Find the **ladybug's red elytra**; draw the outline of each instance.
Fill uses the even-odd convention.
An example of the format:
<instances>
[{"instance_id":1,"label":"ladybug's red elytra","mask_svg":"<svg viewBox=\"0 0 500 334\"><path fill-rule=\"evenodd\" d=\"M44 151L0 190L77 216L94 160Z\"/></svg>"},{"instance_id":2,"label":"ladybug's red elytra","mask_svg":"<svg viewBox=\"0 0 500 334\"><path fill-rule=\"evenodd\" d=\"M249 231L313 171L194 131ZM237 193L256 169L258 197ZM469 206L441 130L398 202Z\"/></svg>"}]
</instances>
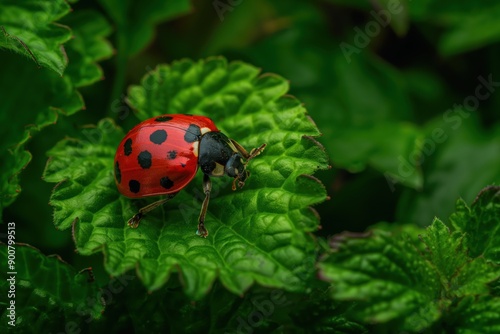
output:
<instances>
[{"instance_id":1,"label":"ladybug's red elytra","mask_svg":"<svg viewBox=\"0 0 500 334\"><path fill-rule=\"evenodd\" d=\"M234 178L232 189L236 190L236 182L241 189L250 173L246 168L249 161L262 152L266 144L247 152L242 146L219 131L211 119L201 116L177 114L167 114L148 119L135 126L123 139L117 149L114 161L114 171L116 184L120 193L130 198L138 198L150 196L166 195L166 197L142 208L128 221L128 225L133 228L137 228L142 217L150 211L171 199L193 179L199 166L204 174L203 181L203 188L205 195L198 221L198 234L206 238L208 232L204 225L205 217L212 187L210 177L220 177L226 175Z\"/></svg>"}]
</instances>

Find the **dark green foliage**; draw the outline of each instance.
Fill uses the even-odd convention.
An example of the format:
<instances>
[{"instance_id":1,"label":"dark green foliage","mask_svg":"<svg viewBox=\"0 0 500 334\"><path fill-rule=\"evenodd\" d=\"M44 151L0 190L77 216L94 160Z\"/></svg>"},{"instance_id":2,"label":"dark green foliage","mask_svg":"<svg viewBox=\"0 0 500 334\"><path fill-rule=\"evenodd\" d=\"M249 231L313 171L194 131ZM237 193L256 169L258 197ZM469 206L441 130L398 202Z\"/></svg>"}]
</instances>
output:
<instances>
[{"instance_id":1,"label":"dark green foliage","mask_svg":"<svg viewBox=\"0 0 500 334\"><path fill-rule=\"evenodd\" d=\"M38 333L397 333L499 333L500 329L500 69L500 6L496 0L469 1L413 0L295 0L149 0L0 0L0 210L3 222L0 234L0 294L1 332ZM158 198L130 200L118 193L112 172L122 172L113 160L116 148L126 132L143 119L173 113L209 116L224 133L249 149L267 143L265 151L249 163L251 174L244 188L232 192L230 178L215 178L206 220L209 236L205 240L195 233L203 196L201 172L172 200L144 217L138 229L128 228L127 221L140 208ZM161 131L151 138L156 143L171 139ZM146 155L141 162L149 168L152 156Z\"/></svg>"},{"instance_id":2,"label":"dark green foliage","mask_svg":"<svg viewBox=\"0 0 500 334\"><path fill-rule=\"evenodd\" d=\"M500 225L500 187L490 187L483 190L470 208L461 199L457 204L457 212L452 215L453 225L457 228L453 232L437 219L427 229L420 232L418 241L410 236L417 233L413 228L404 228L398 231L388 232L378 227L366 235L339 235L329 240L332 247L329 255L320 262L320 274L323 279L332 282L332 298L341 301L359 301L352 311L353 317L363 322L379 324L392 323L406 331L418 331L448 326L447 322L452 321L454 327L461 331L471 330L482 333L494 333L500 330L500 317L489 313L486 306L476 305L481 302L492 307L500 303L500 298L492 295L491 288L500 277L500 267L497 263L489 261L495 251L490 249L500 244L499 236L489 228L489 234L476 227L490 224L498 229ZM480 246L482 251L475 251Z\"/></svg>"}]
</instances>

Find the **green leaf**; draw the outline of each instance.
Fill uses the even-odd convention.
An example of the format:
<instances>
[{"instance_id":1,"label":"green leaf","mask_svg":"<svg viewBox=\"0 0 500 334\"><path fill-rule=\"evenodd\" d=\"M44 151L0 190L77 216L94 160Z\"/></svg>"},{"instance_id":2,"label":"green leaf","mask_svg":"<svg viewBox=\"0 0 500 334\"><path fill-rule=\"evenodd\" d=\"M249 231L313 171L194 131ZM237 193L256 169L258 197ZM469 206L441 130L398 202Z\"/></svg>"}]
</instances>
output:
<instances>
[{"instance_id":1,"label":"green leaf","mask_svg":"<svg viewBox=\"0 0 500 334\"><path fill-rule=\"evenodd\" d=\"M402 329L420 330L414 327L417 322L424 319L420 329L426 328L438 319L440 315L438 300L439 294L439 280L431 264L422 257L410 241L392 236L386 232L374 231L373 235L356 237L352 235L341 235L331 241L336 248L327 259L320 263L320 272L322 278L332 282L332 295L334 299L342 301L353 300L359 301L353 311L355 318L367 323L383 323L400 318Z\"/></svg>"},{"instance_id":2,"label":"green leaf","mask_svg":"<svg viewBox=\"0 0 500 334\"><path fill-rule=\"evenodd\" d=\"M123 44L119 47L129 57L135 55L147 45L153 38L155 25L161 22L166 21L187 12L190 8L189 0L181 0L171 1L155 0L146 2L133 0L99 0L101 4L117 24L118 44Z\"/></svg>"},{"instance_id":3,"label":"green leaf","mask_svg":"<svg viewBox=\"0 0 500 334\"><path fill-rule=\"evenodd\" d=\"M445 286L449 284L448 279L452 277L457 268L463 267L467 260L467 255L464 251L462 243L462 233L457 232L452 234L450 230L438 219L436 218L432 225L427 229L427 233L421 237L426 246L426 251L425 256L429 262L433 263L441 280L441 284Z\"/></svg>"},{"instance_id":4,"label":"green leaf","mask_svg":"<svg viewBox=\"0 0 500 334\"><path fill-rule=\"evenodd\" d=\"M32 59L37 65L46 67L62 75L67 63L67 59L62 44L68 41L71 37L71 32L69 28L54 22L58 20L69 12L70 8L66 1L62 0L47 1L37 0L26 0L21 2L13 0L1 0L0 5L0 48L10 50Z\"/></svg>"},{"instance_id":5,"label":"green leaf","mask_svg":"<svg viewBox=\"0 0 500 334\"><path fill-rule=\"evenodd\" d=\"M70 42L66 44L66 48L69 61L68 67L65 74L69 76L75 87L79 87L89 85L99 80L103 79L103 72L97 62L108 58L113 55L113 47L105 38L111 34L111 26L99 12L90 10L82 10L71 13L61 21L72 28L74 38Z\"/></svg>"},{"instance_id":6,"label":"green leaf","mask_svg":"<svg viewBox=\"0 0 500 334\"><path fill-rule=\"evenodd\" d=\"M476 199L469 208L465 202L461 199L457 201L457 205L456 212L450 216L450 220L455 228L465 234L465 245L469 250L470 256L475 257L482 256L486 259L494 262L500 265L500 187L496 186L491 186L482 190Z\"/></svg>"},{"instance_id":7,"label":"green leaf","mask_svg":"<svg viewBox=\"0 0 500 334\"><path fill-rule=\"evenodd\" d=\"M398 205L397 220L402 221L410 221L425 226L436 217L448 217L455 211L455 198L462 198L467 202L471 202L485 185L492 184L500 184L500 155L496 153L500 151L500 127L494 127L488 130L482 128L475 114L462 109L449 110L437 121L427 124L427 135L424 140L425 150L421 160L415 164L408 162L408 168L422 168L425 177L422 191L405 190ZM432 133L440 133L441 135L435 137ZM479 174L470 171L481 171Z\"/></svg>"},{"instance_id":8,"label":"green leaf","mask_svg":"<svg viewBox=\"0 0 500 334\"><path fill-rule=\"evenodd\" d=\"M441 53L448 56L474 50L500 41L500 24L497 19L500 12L500 5L496 0L470 1L431 1L426 1L410 2L410 12L412 17L417 21L430 22L435 25L438 25L443 32L439 37L438 42L438 46Z\"/></svg>"},{"instance_id":9,"label":"green leaf","mask_svg":"<svg viewBox=\"0 0 500 334\"><path fill-rule=\"evenodd\" d=\"M487 294L489 290L487 284L498 276L500 272L488 265L483 257L469 256L468 250L463 243L464 238L464 234L457 231L452 233L440 220L436 219L431 226L427 229L427 233L422 237L422 241L426 246L426 251L424 256L434 267L438 275L445 294L448 298L456 296Z\"/></svg>"},{"instance_id":10,"label":"green leaf","mask_svg":"<svg viewBox=\"0 0 500 334\"><path fill-rule=\"evenodd\" d=\"M305 291L304 278L312 275L315 244L308 232L317 230L318 220L309 207L326 199L325 189L320 182L310 176L316 169L328 167L324 150L311 138L320 134L299 101L292 97L284 96L288 89L288 82L275 74L259 75L258 68L239 62L227 63L224 59L216 58L197 62L186 60L175 62L170 66L161 66L144 77L141 86L131 86L128 98L141 120L165 113L190 113L210 116L222 131L248 148L267 143L266 151L248 165L253 174L244 189L233 192L229 190L231 181L228 177L215 180L206 222L210 234L206 240L195 235L197 218L201 204L201 173L174 199L146 217L137 230L126 227L126 222L145 201L132 201L120 195L114 185L113 172L113 160L116 148L124 134L108 120L101 121L95 129L86 129L87 140L69 139L61 142L49 152L50 158L43 177L49 182L59 182L51 197L56 227L62 229L73 228L77 251L87 255L103 250L106 270L114 276L135 268L149 291L163 286L172 272L179 271L187 294L196 300L204 295L217 277L232 292L241 294L255 282L266 286L282 288L293 291Z\"/></svg>"},{"instance_id":11,"label":"green leaf","mask_svg":"<svg viewBox=\"0 0 500 334\"><path fill-rule=\"evenodd\" d=\"M500 14L500 6L498 3L493 6L485 7L484 10L472 16L470 12L465 13L458 24L444 34L440 40L439 49L441 53L447 56L453 55L478 49L489 45L498 43L500 40L500 23L497 21Z\"/></svg>"},{"instance_id":12,"label":"green leaf","mask_svg":"<svg viewBox=\"0 0 500 334\"><path fill-rule=\"evenodd\" d=\"M334 237L331 242L334 251L320 263L320 274L323 279L331 282L332 296L337 301L357 301L351 315L362 322L379 324L388 323L396 324L400 330L427 330L442 323L454 312L454 304L468 296L487 296L490 292L488 284L500 278L500 268L487 262L483 257L469 257L468 250L465 246L463 232L452 232L437 218L421 237L425 249L414 244L415 240L400 234L393 234L377 229L366 235L345 234ZM487 318L489 314L482 314ZM412 228L409 233L414 233Z\"/></svg>"},{"instance_id":13,"label":"green leaf","mask_svg":"<svg viewBox=\"0 0 500 334\"><path fill-rule=\"evenodd\" d=\"M19 184L19 175L31 159L31 154L25 150L25 146L31 138L44 128L57 122L58 114L71 115L85 107L82 98L76 87L92 83L102 78L102 71L95 62L112 55L111 46L102 38L110 33L109 27L101 16L93 12L84 12L77 14L73 13L64 18L64 22L72 27L75 38L66 44L67 52L70 58L66 74L64 78L45 68L38 69L26 60L13 53L1 52L3 68L0 83L0 91L9 93L3 95L0 111L0 126L4 139L0 144L0 162L3 172L0 176L0 215L4 207L12 203L21 191ZM11 84L16 81L16 85Z\"/></svg>"},{"instance_id":14,"label":"green leaf","mask_svg":"<svg viewBox=\"0 0 500 334\"><path fill-rule=\"evenodd\" d=\"M0 288L3 297L0 302L0 306L3 310L1 328L6 332L7 328L14 329L7 324L10 304L13 299L15 303L15 329L21 332L44 332L48 329L59 332L64 331L67 322L72 321L76 325L76 321L91 320L100 318L104 308L99 296L99 289L97 285L91 282L93 274L88 270L79 272L63 261L57 256L46 256L36 249L28 245L18 243L13 246L0 243L0 251L3 267L5 271L10 265L14 266L9 271L13 271L18 274L7 274L7 278L15 277L15 298L7 298L7 291L11 291L11 283L6 279L1 279ZM8 255L14 254L14 263L7 263Z\"/></svg>"},{"instance_id":15,"label":"green leaf","mask_svg":"<svg viewBox=\"0 0 500 334\"><path fill-rule=\"evenodd\" d=\"M49 69L37 69L26 60L12 53L2 53L2 63L4 67L0 81L0 91L9 93L4 95L0 110L0 126L4 139L0 144L0 163L3 167L0 177L0 212L5 207L11 204L19 194L21 190L19 184L19 175L31 159L31 154L25 150L25 145L33 136L45 127L57 123L58 113L71 114L83 108L83 102L80 95L75 89L68 78L59 76ZM19 82L13 86L12 82ZM12 117L13 113L17 117Z\"/></svg>"},{"instance_id":16,"label":"green leaf","mask_svg":"<svg viewBox=\"0 0 500 334\"><path fill-rule=\"evenodd\" d=\"M479 334L498 333L500 330L500 314L496 311L500 309L500 298L495 298L487 296L475 297L469 296L459 301L453 308L447 320L448 324L455 328L457 333L472 334Z\"/></svg>"}]
</instances>

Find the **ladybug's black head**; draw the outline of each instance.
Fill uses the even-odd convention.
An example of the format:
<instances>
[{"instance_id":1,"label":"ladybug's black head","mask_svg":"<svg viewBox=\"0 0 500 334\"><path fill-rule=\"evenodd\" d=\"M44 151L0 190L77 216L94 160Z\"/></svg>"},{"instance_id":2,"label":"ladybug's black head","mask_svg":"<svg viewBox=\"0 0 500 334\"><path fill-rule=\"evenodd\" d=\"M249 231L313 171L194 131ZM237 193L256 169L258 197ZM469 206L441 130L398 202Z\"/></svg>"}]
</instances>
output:
<instances>
[{"instance_id":1,"label":"ladybug's black head","mask_svg":"<svg viewBox=\"0 0 500 334\"><path fill-rule=\"evenodd\" d=\"M208 175L218 177L226 175L233 177L236 177L239 173L244 171L245 167L241 160L241 156L228 137L220 132L208 132L202 136L199 146L199 153L198 162L203 172Z\"/></svg>"},{"instance_id":2,"label":"ladybug's black head","mask_svg":"<svg viewBox=\"0 0 500 334\"><path fill-rule=\"evenodd\" d=\"M204 173L210 176L220 177L226 175L235 179L234 183L238 182L238 186L242 187L249 174L246 170L246 164L243 159L242 155L227 136L220 132L208 132L202 136L199 147L199 153L198 162L203 172Z\"/></svg>"},{"instance_id":3,"label":"ladybug's black head","mask_svg":"<svg viewBox=\"0 0 500 334\"><path fill-rule=\"evenodd\" d=\"M204 173L209 176L221 177L225 175L234 178L233 185L233 190L235 190L237 182L240 188L244 186L245 182L251 173L245 168L249 161L262 152L266 145L264 144L248 153L241 145L229 138L221 132L213 131L204 134L201 138L199 148L198 164Z\"/></svg>"},{"instance_id":4,"label":"ladybug's black head","mask_svg":"<svg viewBox=\"0 0 500 334\"><path fill-rule=\"evenodd\" d=\"M234 181L238 180L241 188L243 186L245 181L248 177L250 173L246 169L246 164L243 163L243 157L238 153L234 153L227 162L225 166L225 174L236 179Z\"/></svg>"}]
</instances>

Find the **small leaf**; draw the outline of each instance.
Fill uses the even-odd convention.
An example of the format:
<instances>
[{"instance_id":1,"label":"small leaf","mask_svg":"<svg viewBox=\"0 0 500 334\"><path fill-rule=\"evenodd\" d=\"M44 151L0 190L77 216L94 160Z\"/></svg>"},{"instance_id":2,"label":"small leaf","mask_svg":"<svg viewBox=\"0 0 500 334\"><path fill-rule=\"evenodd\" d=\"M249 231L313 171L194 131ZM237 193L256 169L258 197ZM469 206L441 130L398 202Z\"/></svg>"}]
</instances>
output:
<instances>
[{"instance_id":1,"label":"small leaf","mask_svg":"<svg viewBox=\"0 0 500 334\"><path fill-rule=\"evenodd\" d=\"M3 297L0 302L0 306L3 310L2 315L3 320L0 326L5 331L12 328L7 322L9 312L8 307L11 300L15 300L15 329L24 332L45 332L49 330L55 332L64 331L67 322L81 319L81 323L87 319L91 320L100 318L105 307L99 297L99 288L92 280L92 273L88 269L79 273L57 256L45 256L36 249L28 245L18 243L14 246L8 246L0 242L0 251L3 268L8 268L8 254L15 254L13 269L17 274L13 275L7 274L7 279L2 279L0 285ZM8 279L13 277L15 281L15 298L7 299L7 292L12 285Z\"/></svg>"},{"instance_id":2,"label":"small leaf","mask_svg":"<svg viewBox=\"0 0 500 334\"><path fill-rule=\"evenodd\" d=\"M27 0L23 1L7 0L0 1L0 48L8 49L32 59L37 65L49 68L61 76L67 64L67 59L62 44L68 41L71 37L71 32L69 28L54 22L58 20L69 12L70 8L66 1L62 0L45 1L39 0Z\"/></svg>"},{"instance_id":3,"label":"small leaf","mask_svg":"<svg viewBox=\"0 0 500 334\"><path fill-rule=\"evenodd\" d=\"M249 164L253 175L242 190L230 191L231 178L215 179L205 224L211 233L206 240L195 235L196 223L201 204L201 173L168 204L146 216L138 229L129 229L125 223L145 201L131 201L118 193L113 179L113 157L124 132L108 120L101 121L96 128L84 130L87 140L67 139L56 145L49 153L50 158L44 174L45 181L58 183L51 197L56 228L66 229L72 226L77 250L86 255L102 250L105 256L105 268L111 275L118 275L135 268L148 290L155 290L164 285L173 271L180 271L186 294L198 300L205 294L218 276L225 287L235 293L242 294L254 283L296 291L306 291L303 278L312 275L315 244L308 232L316 230L319 222L309 206L325 200L325 190L319 181L309 175L318 169L328 167L324 150L311 138L319 134L300 103L295 98L284 95L289 87L285 79L275 75L260 75L255 67L239 62L228 63L223 59L217 58L197 62L186 60L175 62L170 66L161 66L144 77L142 85L131 87L128 98L141 120L165 113L187 113L210 116L222 131L248 148L267 143L266 151Z\"/></svg>"},{"instance_id":4,"label":"small leaf","mask_svg":"<svg viewBox=\"0 0 500 334\"><path fill-rule=\"evenodd\" d=\"M426 251L424 255L430 263L432 263L440 279L441 284L448 298L455 296L487 294L488 290L487 284L498 276L499 272L488 265L483 257L478 257L474 256L470 258L463 241L466 236L462 233L457 231L452 233L440 220L436 219L430 227L426 229L426 234L422 236L422 240L426 246Z\"/></svg>"},{"instance_id":5,"label":"small leaf","mask_svg":"<svg viewBox=\"0 0 500 334\"><path fill-rule=\"evenodd\" d=\"M465 234L465 245L469 250L471 258L481 256L500 265L500 187L496 186L491 186L482 190L476 199L469 208L463 200L458 200L456 212L449 218L455 228Z\"/></svg>"},{"instance_id":6,"label":"small leaf","mask_svg":"<svg viewBox=\"0 0 500 334\"><path fill-rule=\"evenodd\" d=\"M450 230L438 219L435 219L432 225L427 229L427 233L421 237L426 246L426 251L425 256L430 262L434 264L442 280L442 285L448 285L449 283L447 279L452 277L457 268L461 267L466 263L468 259L463 247L462 242L463 235L460 232L452 234Z\"/></svg>"},{"instance_id":7,"label":"small leaf","mask_svg":"<svg viewBox=\"0 0 500 334\"><path fill-rule=\"evenodd\" d=\"M97 62L110 57L113 55L113 48L109 42L105 38L111 34L111 27L104 17L98 11L86 10L80 10L72 13L64 18L61 22L72 28L74 38L66 44L66 48L69 61L68 67L65 74L69 76L75 87L79 87L89 85L99 80L103 79L103 72Z\"/></svg>"}]
</instances>

